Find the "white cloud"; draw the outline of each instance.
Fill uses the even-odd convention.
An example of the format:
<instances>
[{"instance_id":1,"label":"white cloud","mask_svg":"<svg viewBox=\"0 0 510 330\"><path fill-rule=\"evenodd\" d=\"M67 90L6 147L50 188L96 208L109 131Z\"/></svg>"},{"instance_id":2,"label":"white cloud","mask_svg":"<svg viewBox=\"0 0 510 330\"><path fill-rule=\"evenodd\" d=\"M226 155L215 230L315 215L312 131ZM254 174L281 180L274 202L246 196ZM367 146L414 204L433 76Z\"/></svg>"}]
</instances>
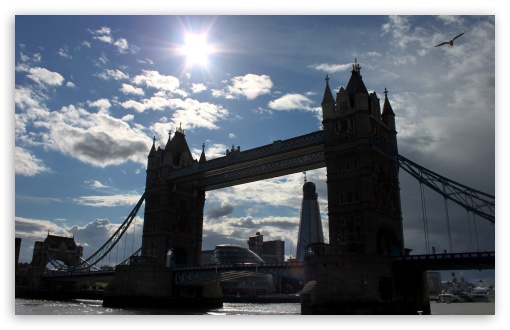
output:
<instances>
[{"instance_id":1,"label":"white cloud","mask_svg":"<svg viewBox=\"0 0 510 330\"><path fill-rule=\"evenodd\" d=\"M27 77L40 84L44 84L52 86L59 86L63 83L64 79L59 73L50 71L44 68L38 67L30 68Z\"/></svg>"},{"instance_id":2,"label":"white cloud","mask_svg":"<svg viewBox=\"0 0 510 330\"><path fill-rule=\"evenodd\" d=\"M143 127L130 127L126 121L112 117L105 112L91 113L82 108L72 106L64 107L59 111L49 111L39 104L39 100L25 89L19 89L24 92L19 94L16 101L26 108L24 112L16 115L16 140L31 145L41 145L50 150L55 150L89 164L101 167L116 165L131 161L146 165L146 156L152 141L142 132ZM91 103L91 105L106 109L109 103L105 98ZM30 124L39 129L37 134L26 134L26 127Z\"/></svg>"},{"instance_id":3,"label":"white cloud","mask_svg":"<svg viewBox=\"0 0 510 330\"><path fill-rule=\"evenodd\" d=\"M200 83L196 84L197 83L193 83L191 89L193 94L194 93L198 93L203 91L207 89L207 88L204 84Z\"/></svg>"},{"instance_id":4,"label":"white cloud","mask_svg":"<svg viewBox=\"0 0 510 330\"><path fill-rule=\"evenodd\" d=\"M125 53L128 51L129 47L127 40L124 38L120 38L114 42L114 45L117 46L118 49L120 53Z\"/></svg>"},{"instance_id":5,"label":"white cloud","mask_svg":"<svg viewBox=\"0 0 510 330\"><path fill-rule=\"evenodd\" d=\"M40 108L40 103L47 99L45 95L35 90L28 87L22 86L16 86L15 91L14 97L15 105L21 109Z\"/></svg>"},{"instance_id":6,"label":"white cloud","mask_svg":"<svg viewBox=\"0 0 510 330\"><path fill-rule=\"evenodd\" d=\"M117 69L118 70L112 70L108 69L104 71L104 72L96 74L99 78L106 80L112 79L117 80L129 79L129 76Z\"/></svg>"},{"instance_id":7,"label":"white cloud","mask_svg":"<svg viewBox=\"0 0 510 330\"><path fill-rule=\"evenodd\" d=\"M134 77L131 81L136 85L140 85L144 84L148 87L157 88L155 89L173 92L177 90L180 84L179 80L176 77L163 75L156 71L144 70L142 74Z\"/></svg>"},{"instance_id":8,"label":"white cloud","mask_svg":"<svg viewBox=\"0 0 510 330\"><path fill-rule=\"evenodd\" d=\"M323 71L329 73L333 73L345 71L349 70L352 66L352 63L346 64L333 64L324 63L320 64L316 64L310 65L308 67L316 70Z\"/></svg>"},{"instance_id":9,"label":"white cloud","mask_svg":"<svg viewBox=\"0 0 510 330\"><path fill-rule=\"evenodd\" d=\"M142 88L138 88L128 84L123 83L121 89L119 90L125 94L129 94L142 95L146 94Z\"/></svg>"},{"instance_id":10,"label":"white cloud","mask_svg":"<svg viewBox=\"0 0 510 330\"><path fill-rule=\"evenodd\" d=\"M205 155L207 160L210 160L225 156L226 155L226 151L228 148L226 145L222 144L212 144L206 147L205 150ZM193 154L195 159L199 159L200 156L202 152L202 149L191 149L192 154Z\"/></svg>"},{"instance_id":11,"label":"white cloud","mask_svg":"<svg viewBox=\"0 0 510 330\"><path fill-rule=\"evenodd\" d=\"M200 102L196 100L188 98L184 100L176 99L172 100L171 107L176 110L173 115L171 120L175 126L182 124L182 128L196 128L201 127L209 129L216 129L220 128L216 124L217 121L227 118L229 111L220 105L218 105L206 102Z\"/></svg>"},{"instance_id":12,"label":"white cloud","mask_svg":"<svg viewBox=\"0 0 510 330\"><path fill-rule=\"evenodd\" d=\"M123 194L125 195L101 196L83 196L72 200L76 203L82 205L94 207L107 207L124 206L135 205L140 199L142 195L129 195Z\"/></svg>"},{"instance_id":13,"label":"white cloud","mask_svg":"<svg viewBox=\"0 0 510 330\"><path fill-rule=\"evenodd\" d=\"M126 121L133 121L134 117L134 115L132 114L128 114L124 116L121 119L121 120Z\"/></svg>"},{"instance_id":14,"label":"white cloud","mask_svg":"<svg viewBox=\"0 0 510 330\"><path fill-rule=\"evenodd\" d=\"M109 186L104 185L100 182L96 180L92 180L88 181L85 181L86 184L90 185L91 188L106 188Z\"/></svg>"},{"instance_id":15,"label":"white cloud","mask_svg":"<svg viewBox=\"0 0 510 330\"><path fill-rule=\"evenodd\" d=\"M221 90L212 90L212 95L216 97L222 96L228 99L236 98L239 96L243 96L250 100L254 99L260 95L269 94L273 85L273 83L268 75L262 75L248 74L244 76L239 76L235 77L230 80L231 83L232 84Z\"/></svg>"},{"instance_id":16,"label":"white cloud","mask_svg":"<svg viewBox=\"0 0 510 330\"><path fill-rule=\"evenodd\" d=\"M107 240L117 231L120 225L119 223L114 223L108 219L94 219L81 226L75 224L71 227L67 226L65 221L62 223L61 219L54 219L60 223L58 224L52 221L41 219L34 219L19 217L15 217L15 231L16 237L22 238L19 261L28 263L32 260L34 243L37 241L44 241L48 234L66 237L73 237L77 245L84 247L83 256L85 260L102 247ZM116 253L109 258L104 259L105 263L117 264L128 257L141 246L141 233L143 229L143 218L135 217L126 233L131 239L128 240L120 239L117 251L122 251L121 254Z\"/></svg>"},{"instance_id":17,"label":"white cloud","mask_svg":"<svg viewBox=\"0 0 510 330\"><path fill-rule=\"evenodd\" d=\"M38 174L52 171L49 168L45 166L42 160L36 157L27 150L20 147L15 147L14 154L15 174L19 175L28 176L34 176Z\"/></svg>"},{"instance_id":18,"label":"white cloud","mask_svg":"<svg viewBox=\"0 0 510 330\"><path fill-rule=\"evenodd\" d=\"M113 39L111 35L111 29L108 27L103 27L98 30L92 31L90 31L93 36L93 38L111 44L113 41Z\"/></svg>"},{"instance_id":19,"label":"white cloud","mask_svg":"<svg viewBox=\"0 0 510 330\"><path fill-rule=\"evenodd\" d=\"M108 114L108 110L111 106L111 104L108 99L103 99L105 98L101 99L100 99L93 102L88 101L88 105L91 107L99 108L98 109L98 113Z\"/></svg>"},{"instance_id":20,"label":"white cloud","mask_svg":"<svg viewBox=\"0 0 510 330\"><path fill-rule=\"evenodd\" d=\"M310 105L314 102L301 94L287 94L279 98L268 103L268 107L274 110L298 110L315 111Z\"/></svg>"}]
</instances>

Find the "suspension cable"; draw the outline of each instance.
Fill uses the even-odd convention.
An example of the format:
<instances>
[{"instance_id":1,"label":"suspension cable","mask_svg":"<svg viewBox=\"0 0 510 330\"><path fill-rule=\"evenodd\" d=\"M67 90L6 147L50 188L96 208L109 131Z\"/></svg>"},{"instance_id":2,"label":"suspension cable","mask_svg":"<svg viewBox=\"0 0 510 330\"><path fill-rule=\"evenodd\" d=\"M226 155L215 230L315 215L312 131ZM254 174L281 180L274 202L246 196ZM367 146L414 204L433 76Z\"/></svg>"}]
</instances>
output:
<instances>
[{"instance_id":1,"label":"suspension cable","mask_svg":"<svg viewBox=\"0 0 510 330\"><path fill-rule=\"evenodd\" d=\"M475 215L473 212L473 220L475 228L476 237L477 247L477 252L479 252L479 245L478 234Z\"/></svg>"},{"instance_id":2,"label":"suspension cable","mask_svg":"<svg viewBox=\"0 0 510 330\"><path fill-rule=\"evenodd\" d=\"M134 218L133 229L133 233L132 248L131 255L135 254L134 253L134 247L136 232L136 217Z\"/></svg>"},{"instance_id":3,"label":"suspension cable","mask_svg":"<svg viewBox=\"0 0 510 330\"><path fill-rule=\"evenodd\" d=\"M466 210L467 214L468 226L470 235L471 249L474 249L473 244L473 238L470 221L470 214L469 210Z\"/></svg>"},{"instance_id":4,"label":"suspension cable","mask_svg":"<svg viewBox=\"0 0 510 330\"><path fill-rule=\"evenodd\" d=\"M127 229L124 237L124 252L123 259L126 259L126 254L127 242L129 234L128 230Z\"/></svg>"},{"instance_id":5,"label":"suspension cable","mask_svg":"<svg viewBox=\"0 0 510 330\"><path fill-rule=\"evenodd\" d=\"M451 236L451 232L449 216L448 208L447 199L444 195L443 197L444 201L446 218L447 226L448 237L449 241L449 245L450 253L453 253L452 243ZM443 192L445 192L445 185L443 181Z\"/></svg>"},{"instance_id":6,"label":"suspension cable","mask_svg":"<svg viewBox=\"0 0 510 330\"><path fill-rule=\"evenodd\" d=\"M426 210L426 205L424 192L424 188L422 182L419 182L420 186L421 201L422 209L422 213L424 228L425 237L426 253L429 254L429 245L428 228L428 224Z\"/></svg>"}]
</instances>

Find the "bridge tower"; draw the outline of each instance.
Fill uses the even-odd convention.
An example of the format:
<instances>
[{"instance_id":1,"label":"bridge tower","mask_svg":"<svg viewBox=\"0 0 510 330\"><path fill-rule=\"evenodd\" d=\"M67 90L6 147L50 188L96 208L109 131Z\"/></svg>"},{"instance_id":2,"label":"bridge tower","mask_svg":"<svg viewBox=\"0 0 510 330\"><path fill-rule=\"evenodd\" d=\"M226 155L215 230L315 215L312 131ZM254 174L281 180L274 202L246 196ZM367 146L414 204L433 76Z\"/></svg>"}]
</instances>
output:
<instances>
[{"instance_id":1,"label":"bridge tower","mask_svg":"<svg viewBox=\"0 0 510 330\"><path fill-rule=\"evenodd\" d=\"M165 266L196 266L200 265L202 245L203 212L205 200L205 191L192 189L190 183L177 184L170 182L166 179L168 175L172 170L192 165L196 163L206 161L204 150L199 161L193 159L185 137L184 131L179 126L172 139L171 132L164 150L159 146L156 150L155 137L148 158L145 197L145 208L142 247L142 256L153 258L157 264Z\"/></svg>"},{"instance_id":2,"label":"bridge tower","mask_svg":"<svg viewBox=\"0 0 510 330\"><path fill-rule=\"evenodd\" d=\"M398 167L373 146L374 139L393 152L397 152L395 116L385 90L384 104L381 112L380 101L375 92L369 93L362 79L359 64L355 61L348 84L345 89L341 87L334 98L329 85L329 79L326 75L326 86L322 103L324 136L324 152L327 174L329 231L329 245L314 245L314 253L305 257L305 287L302 293L302 314L412 314L419 310L427 312L426 288L422 286L426 276L422 272L401 274L393 269L391 257L405 254L398 175Z\"/></svg>"}]
</instances>

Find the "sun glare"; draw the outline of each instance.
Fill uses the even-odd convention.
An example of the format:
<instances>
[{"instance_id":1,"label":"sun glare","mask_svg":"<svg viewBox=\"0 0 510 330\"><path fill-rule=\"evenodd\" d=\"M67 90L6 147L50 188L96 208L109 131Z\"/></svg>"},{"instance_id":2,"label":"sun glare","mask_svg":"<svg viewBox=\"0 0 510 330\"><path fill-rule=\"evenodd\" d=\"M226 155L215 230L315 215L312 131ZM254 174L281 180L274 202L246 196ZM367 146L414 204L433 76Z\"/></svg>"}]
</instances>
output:
<instances>
[{"instance_id":1,"label":"sun glare","mask_svg":"<svg viewBox=\"0 0 510 330\"><path fill-rule=\"evenodd\" d=\"M188 65L196 65L194 64L205 66L208 61L208 55L212 53L213 50L211 46L207 44L206 35L187 34L185 38L185 44L181 48L181 53L186 56Z\"/></svg>"}]
</instances>

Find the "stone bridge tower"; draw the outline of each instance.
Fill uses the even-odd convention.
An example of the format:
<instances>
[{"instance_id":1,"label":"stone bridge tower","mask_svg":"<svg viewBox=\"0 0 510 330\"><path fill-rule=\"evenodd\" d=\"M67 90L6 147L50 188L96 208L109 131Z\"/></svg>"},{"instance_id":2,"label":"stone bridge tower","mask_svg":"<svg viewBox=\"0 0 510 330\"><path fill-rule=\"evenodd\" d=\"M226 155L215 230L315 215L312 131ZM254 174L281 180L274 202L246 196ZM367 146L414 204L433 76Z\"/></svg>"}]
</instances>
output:
<instances>
[{"instance_id":1,"label":"stone bridge tower","mask_svg":"<svg viewBox=\"0 0 510 330\"><path fill-rule=\"evenodd\" d=\"M360 73L360 66L355 61L347 88L341 87L334 98L329 85L330 78L326 77L326 87L322 103L324 132L325 136L324 151L327 175L329 231L329 245L315 245L313 253L305 257L305 287L302 293L302 314L416 314L418 310L430 313L425 274L421 272L404 272L394 269L391 257L405 254L398 174L398 166L381 151L381 147L390 153L397 153L395 116L385 91L384 103L381 112L380 101L375 92L369 94Z\"/></svg>"},{"instance_id":2,"label":"stone bridge tower","mask_svg":"<svg viewBox=\"0 0 510 330\"><path fill-rule=\"evenodd\" d=\"M328 178L328 200L330 243L334 253L353 254L403 255L404 251L398 172L398 166L373 146L374 140L393 153L397 153L395 115L385 92L385 96L382 115L378 97L375 92L369 94L362 79L359 64L354 63L352 73L346 88L341 87L334 102L327 78L326 89L322 104L323 112L323 123L325 135L325 156Z\"/></svg>"},{"instance_id":3,"label":"stone bridge tower","mask_svg":"<svg viewBox=\"0 0 510 330\"><path fill-rule=\"evenodd\" d=\"M205 200L205 191L193 190L190 183L176 184L167 181L168 173L174 169L190 166L198 161L193 158L185 138L184 131L179 127L172 138L170 132L168 141L164 149L158 147L156 150L155 138L148 157L145 197L145 208L142 247L142 256L151 257L158 265L167 266L200 266L202 244L203 212ZM205 162L205 155L203 151L199 162Z\"/></svg>"},{"instance_id":4,"label":"stone bridge tower","mask_svg":"<svg viewBox=\"0 0 510 330\"><path fill-rule=\"evenodd\" d=\"M48 255L51 255L55 259L62 262L68 266L77 266L82 262L83 250L83 246L78 246L75 242L74 237L65 237L47 234L47 238L42 242L37 240L34 244L33 256L30 266L37 267L43 272L50 261Z\"/></svg>"}]
</instances>

